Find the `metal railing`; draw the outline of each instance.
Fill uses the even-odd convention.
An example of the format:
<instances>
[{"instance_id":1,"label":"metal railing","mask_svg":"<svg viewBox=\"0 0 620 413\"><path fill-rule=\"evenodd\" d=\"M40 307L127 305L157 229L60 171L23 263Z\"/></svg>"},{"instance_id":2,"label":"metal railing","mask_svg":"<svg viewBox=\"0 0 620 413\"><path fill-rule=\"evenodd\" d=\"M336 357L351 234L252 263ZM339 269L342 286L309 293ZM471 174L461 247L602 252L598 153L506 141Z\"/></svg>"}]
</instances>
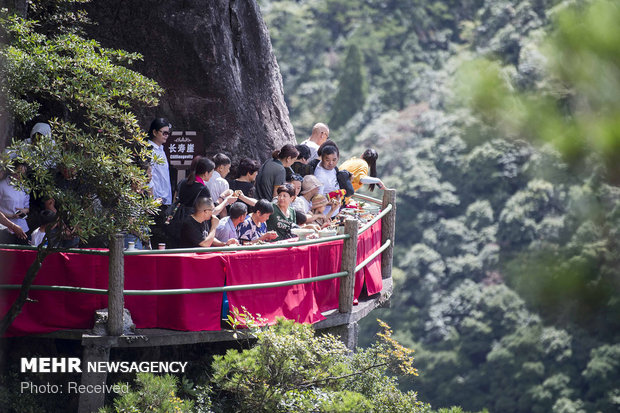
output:
<instances>
[{"instance_id":1,"label":"metal railing","mask_svg":"<svg viewBox=\"0 0 620 413\"><path fill-rule=\"evenodd\" d=\"M116 245L108 250L84 249L73 248L60 250L59 252L110 256L109 289L103 289L69 286L31 285L30 290L73 292L92 294L109 295L111 301L113 296L122 301L123 296L173 295L205 293L218 293L298 285L338 278L341 280L339 312L351 312L354 283L353 276L367 265L379 255L389 253L389 268L382 264L382 275L386 278L385 268L391 269L391 262L394 236L395 196L395 190L386 190L382 201L357 193L354 197L370 202L383 205L381 212L358 230L356 221L344 226L349 233L316 239L291 242L283 244L269 244L183 249L150 250L122 251L122 237L115 237ZM123 261L122 257L126 255L140 255L250 251L311 245L331 242L342 239L345 243L343 254L342 271L330 274L286 281L216 287L181 289L137 290L126 290L121 287L119 292L113 285L119 285L119 280L113 283L114 278L120 277L120 285L124 285ZM370 228L377 222L389 216L389 225L382 225L382 245L360 264L354 266L357 250L357 237ZM39 247L19 245L0 245L4 249L37 250ZM11 284L0 285L0 289L20 289L22 285ZM115 253L121 255L116 264L112 263L112 257ZM342 283L346 278L345 289ZM351 242L354 237L356 242Z\"/></svg>"}]
</instances>

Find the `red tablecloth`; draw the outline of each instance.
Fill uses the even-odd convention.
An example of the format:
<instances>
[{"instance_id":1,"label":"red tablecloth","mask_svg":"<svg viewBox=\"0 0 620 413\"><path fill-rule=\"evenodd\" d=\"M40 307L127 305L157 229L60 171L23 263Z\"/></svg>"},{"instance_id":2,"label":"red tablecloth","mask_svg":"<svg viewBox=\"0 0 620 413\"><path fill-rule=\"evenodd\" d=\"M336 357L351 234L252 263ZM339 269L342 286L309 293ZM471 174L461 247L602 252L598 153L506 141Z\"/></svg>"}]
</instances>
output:
<instances>
[{"instance_id":1,"label":"red tablecloth","mask_svg":"<svg viewBox=\"0 0 620 413\"><path fill-rule=\"evenodd\" d=\"M225 253L202 253L125 256L125 289L168 289L210 287L259 283L299 279L339 272L342 253L342 241L333 241L328 243L279 249ZM339 279L334 279L292 286L232 292L228 293L231 307L244 307L253 314L260 313L270 324L278 317L285 317L299 322L312 323L323 319L321 312L338 307ZM220 330L221 293L204 293L161 296L125 296L125 304L138 328L164 328L189 331L208 330ZM33 302L28 301L6 335L15 336L49 332L64 329L93 327L95 310L107 307L107 296L71 292L31 291L29 295ZM69 253L54 253L45 259L34 285L65 285L107 289L108 257ZM35 258L36 251L0 250L0 283L5 284L21 284L26 271ZM365 282L369 295L381 291L382 281L379 256L356 274L355 297L358 298ZM357 263L361 262L380 246L381 230L379 221L359 237ZM19 293L15 290L0 290L0 314L5 314Z\"/></svg>"}]
</instances>

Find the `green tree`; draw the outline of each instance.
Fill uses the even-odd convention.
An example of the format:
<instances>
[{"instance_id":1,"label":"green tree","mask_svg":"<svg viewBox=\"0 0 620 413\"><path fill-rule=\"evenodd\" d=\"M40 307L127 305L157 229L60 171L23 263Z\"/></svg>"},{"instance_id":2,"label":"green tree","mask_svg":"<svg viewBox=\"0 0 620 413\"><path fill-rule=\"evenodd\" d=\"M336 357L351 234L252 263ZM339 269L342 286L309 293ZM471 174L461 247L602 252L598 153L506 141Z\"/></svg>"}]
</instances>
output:
<instances>
[{"instance_id":1,"label":"green tree","mask_svg":"<svg viewBox=\"0 0 620 413\"><path fill-rule=\"evenodd\" d=\"M586 328L599 331L615 331L618 310L620 254L615 230L620 199L618 191L620 156L620 137L617 126L620 113L620 63L618 59L620 32L615 22L620 16L620 8L616 2L597 0L580 7L570 6L552 9L552 28L547 36L530 42L515 67L495 61L477 61L464 71L470 80L463 83L468 89L468 98L477 115L485 119L498 134L507 138L527 139L537 144L551 144L582 183L565 188L557 184L574 184L574 178L552 183L532 182L508 201L500 213L499 240L518 246L517 250L507 249L504 255L510 281L533 304L545 309L545 314L550 318L577 321ZM517 254L524 246L527 250Z\"/></svg>"},{"instance_id":2,"label":"green tree","mask_svg":"<svg viewBox=\"0 0 620 413\"><path fill-rule=\"evenodd\" d=\"M176 394L178 382L175 376L168 375L158 376L148 373L137 373L135 388L115 399L113 405L99 410L100 413L144 412L155 413L187 413L196 412L193 401L180 399ZM199 407L208 407L208 404Z\"/></svg>"},{"instance_id":3,"label":"green tree","mask_svg":"<svg viewBox=\"0 0 620 413\"><path fill-rule=\"evenodd\" d=\"M1 87L12 115L20 122L27 122L42 113L51 119L53 138L43 138L31 144L15 140L9 148L11 156L3 158L1 166L10 170L18 163L25 163L32 172L18 180L19 186L39 196L51 197L56 201L58 224L63 231L70 231L84 242L97 236L108 237L120 231L131 231L142 235L149 222L149 214L158 206L153 199L141 196L139 192L148 185L148 177L138 163L151 161L149 146L133 112L133 107L155 105L161 90L157 84L126 67L141 56L120 50L107 49L81 35L80 24L87 21L84 13L73 8L85 0L65 1L48 1L31 2L27 20L6 9L1 10L0 23L6 43L0 49ZM39 247L37 257L25 277L19 297L2 321L1 336L19 312L43 259L50 253L59 249L57 239ZM62 169L76 184L60 186L54 176Z\"/></svg>"},{"instance_id":4,"label":"green tree","mask_svg":"<svg viewBox=\"0 0 620 413\"><path fill-rule=\"evenodd\" d=\"M363 108L368 94L366 77L361 54L357 45L353 44L349 46L345 60L342 69L341 75L339 79L338 90L333 103L332 115L329 121L330 127L336 129L343 125L356 113Z\"/></svg>"},{"instance_id":5,"label":"green tree","mask_svg":"<svg viewBox=\"0 0 620 413\"><path fill-rule=\"evenodd\" d=\"M476 61L466 70L462 83L467 89L466 94L475 109L489 121L494 123L506 137L525 137L536 142L551 142L575 169L591 170L593 164L586 161L593 154L605 164L607 180L617 184L620 179L620 140L618 124L620 105L619 91L620 80L619 45L620 31L616 22L620 15L620 8L616 2L605 0L588 2L588 7L565 7L554 14L553 25L554 29L544 41L534 43L539 53L538 68L529 72L545 74L542 81L534 82L532 88L522 90L511 81L518 79L510 75L510 68L503 67L500 62Z\"/></svg>"},{"instance_id":6,"label":"green tree","mask_svg":"<svg viewBox=\"0 0 620 413\"><path fill-rule=\"evenodd\" d=\"M212 387L217 400L228 401L223 407L225 411L266 412L310 411L333 412L365 411L370 412L424 412L428 407L418 401L415 392L404 393L399 390L396 378L388 376L388 372L406 376L418 375L413 365L412 351L400 345L391 336L393 331L383 323L379 339L372 347L351 354L339 340L330 335L315 335L311 326L280 320L275 326L258 333L256 345L244 351L230 350L223 356L216 356L213 363Z\"/></svg>"},{"instance_id":7,"label":"green tree","mask_svg":"<svg viewBox=\"0 0 620 413\"><path fill-rule=\"evenodd\" d=\"M247 346L244 350L230 349L223 355L214 357L209 372L200 379L205 382L196 386L184 378L184 382L191 385L183 390L187 394L186 401L176 397L178 382L171 376L156 377L150 374L138 374L136 389L120 396L102 412L146 411L151 412L185 411L210 412L360 412L432 413L429 406L417 400L417 393L399 391L397 375L403 377L417 376L417 370L413 366L413 351L402 346L393 338L391 328L380 321L381 329L377 341L368 348L352 353L333 335L316 333L311 326L281 319L273 326L262 328L255 327L255 318L247 314L242 315L249 328L236 331L237 338L248 338ZM445 412L462 412L458 407Z\"/></svg>"}]
</instances>

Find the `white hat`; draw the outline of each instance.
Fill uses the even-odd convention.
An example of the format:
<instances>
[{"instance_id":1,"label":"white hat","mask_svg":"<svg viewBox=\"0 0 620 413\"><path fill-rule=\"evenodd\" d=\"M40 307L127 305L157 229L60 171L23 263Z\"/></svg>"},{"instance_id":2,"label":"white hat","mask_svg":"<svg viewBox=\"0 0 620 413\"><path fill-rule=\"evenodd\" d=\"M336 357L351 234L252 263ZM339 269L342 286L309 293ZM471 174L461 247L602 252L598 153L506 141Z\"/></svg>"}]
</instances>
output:
<instances>
[{"instance_id":1,"label":"white hat","mask_svg":"<svg viewBox=\"0 0 620 413\"><path fill-rule=\"evenodd\" d=\"M320 181L316 176L312 175L307 175L303 177L302 185L302 189L301 194L305 194L313 190L314 188L321 187L322 185Z\"/></svg>"},{"instance_id":2,"label":"white hat","mask_svg":"<svg viewBox=\"0 0 620 413\"><path fill-rule=\"evenodd\" d=\"M38 133L44 136L50 137L51 135L51 128L49 124L39 122L34 125L30 133L30 138L31 138L37 133Z\"/></svg>"}]
</instances>

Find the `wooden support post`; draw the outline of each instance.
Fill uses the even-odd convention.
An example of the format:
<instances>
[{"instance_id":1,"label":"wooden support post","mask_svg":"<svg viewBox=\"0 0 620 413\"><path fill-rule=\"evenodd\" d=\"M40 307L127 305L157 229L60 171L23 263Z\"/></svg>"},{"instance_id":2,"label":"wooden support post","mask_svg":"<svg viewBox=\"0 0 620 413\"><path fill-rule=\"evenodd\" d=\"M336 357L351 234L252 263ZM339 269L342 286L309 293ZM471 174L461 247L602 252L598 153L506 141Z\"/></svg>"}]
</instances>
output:
<instances>
[{"instance_id":1,"label":"wooden support post","mask_svg":"<svg viewBox=\"0 0 620 413\"><path fill-rule=\"evenodd\" d=\"M124 265L123 244L124 238L123 234L115 234L110 238L109 257L108 311L108 319L107 330L109 335L117 336L122 335L123 331L124 297L123 293L124 287Z\"/></svg>"},{"instance_id":2,"label":"wooden support post","mask_svg":"<svg viewBox=\"0 0 620 413\"><path fill-rule=\"evenodd\" d=\"M336 326L320 330L320 334L331 334L340 339L341 342L352 352L354 352L357 346L358 342L359 330L359 326L357 322L352 322L345 324Z\"/></svg>"},{"instance_id":3,"label":"wooden support post","mask_svg":"<svg viewBox=\"0 0 620 413\"><path fill-rule=\"evenodd\" d=\"M352 311L354 295L355 277L355 271L357 255L358 229L358 221L352 218L345 220L345 228L344 233L350 235L350 238L344 240L342 258L340 271L347 271L349 275L340 278L339 305L339 312L344 313L348 313Z\"/></svg>"},{"instance_id":4,"label":"wooden support post","mask_svg":"<svg viewBox=\"0 0 620 413\"><path fill-rule=\"evenodd\" d=\"M382 222L382 234L381 241L382 245L389 239L391 243L388 248L385 249L382 254L382 259L381 270L383 279L391 278L393 257L393 252L395 228L396 206L395 200L396 198L396 189L385 189L383 196L382 209L385 209L388 205L392 204L392 210L383 217Z\"/></svg>"},{"instance_id":5,"label":"wooden support post","mask_svg":"<svg viewBox=\"0 0 620 413\"><path fill-rule=\"evenodd\" d=\"M107 376L107 372L89 372L87 369L88 363L108 362L110 354L110 347L97 345L88 344L84 346L82 361L81 385L87 386L92 385L100 385L106 383ZM97 412L100 408L104 407L105 396L106 392L85 392L80 395L78 403L78 413L86 413Z\"/></svg>"}]
</instances>

